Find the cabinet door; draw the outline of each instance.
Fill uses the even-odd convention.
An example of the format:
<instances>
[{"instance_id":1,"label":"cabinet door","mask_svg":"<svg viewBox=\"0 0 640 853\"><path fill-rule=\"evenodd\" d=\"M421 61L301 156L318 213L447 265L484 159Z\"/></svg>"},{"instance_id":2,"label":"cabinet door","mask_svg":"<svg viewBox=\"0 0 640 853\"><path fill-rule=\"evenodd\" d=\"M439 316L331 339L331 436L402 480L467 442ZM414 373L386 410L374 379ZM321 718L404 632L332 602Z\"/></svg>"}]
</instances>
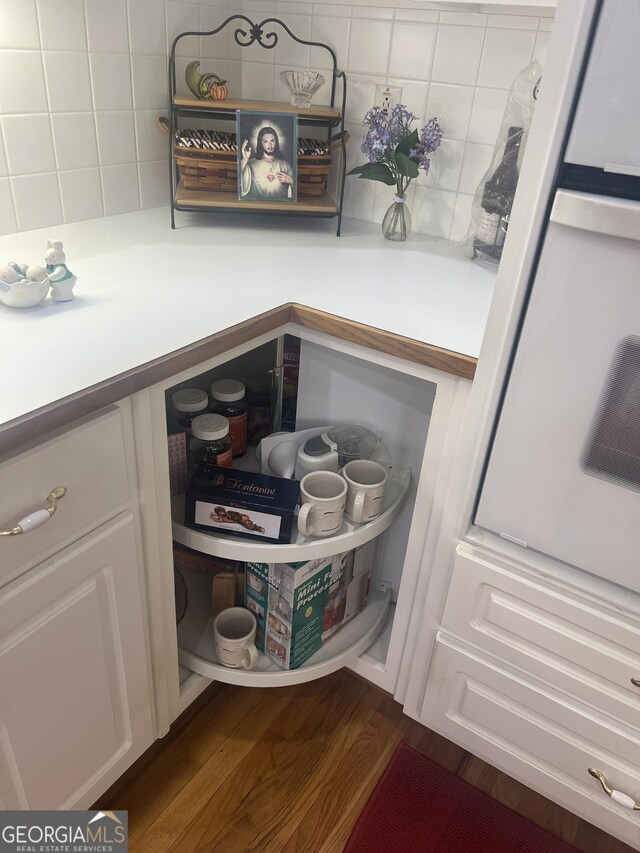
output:
<instances>
[{"instance_id":1,"label":"cabinet door","mask_svg":"<svg viewBox=\"0 0 640 853\"><path fill-rule=\"evenodd\" d=\"M0 597L0 809L67 809L88 807L153 742L152 704L133 518L125 513L5 588Z\"/></svg>"}]
</instances>

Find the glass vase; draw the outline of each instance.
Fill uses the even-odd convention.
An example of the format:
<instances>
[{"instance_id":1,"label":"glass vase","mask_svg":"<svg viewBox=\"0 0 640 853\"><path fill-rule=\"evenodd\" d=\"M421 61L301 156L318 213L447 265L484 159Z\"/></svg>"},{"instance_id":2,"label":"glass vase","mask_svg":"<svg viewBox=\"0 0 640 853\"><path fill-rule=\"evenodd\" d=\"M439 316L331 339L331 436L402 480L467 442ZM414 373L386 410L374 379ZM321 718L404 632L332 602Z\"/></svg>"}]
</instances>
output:
<instances>
[{"instance_id":1,"label":"glass vase","mask_svg":"<svg viewBox=\"0 0 640 853\"><path fill-rule=\"evenodd\" d=\"M409 210L404 197L395 196L393 202L386 212L382 222L382 233L385 238L392 241L405 241L411 232L411 218Z\"/></svg>"}]
</instances>

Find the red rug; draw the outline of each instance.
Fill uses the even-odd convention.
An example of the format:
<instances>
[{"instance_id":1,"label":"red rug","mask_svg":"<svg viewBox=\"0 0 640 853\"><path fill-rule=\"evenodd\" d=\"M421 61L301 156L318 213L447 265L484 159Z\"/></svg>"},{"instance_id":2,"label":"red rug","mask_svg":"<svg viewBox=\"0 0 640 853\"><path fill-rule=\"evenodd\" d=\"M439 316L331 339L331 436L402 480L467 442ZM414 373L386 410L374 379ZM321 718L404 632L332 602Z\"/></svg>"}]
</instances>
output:
<instances>
[{"instance_id":1,"label":"red rug","mask_svg":"<svg viewBox=\"0 0 640 853\"><path fill-rule=\"evenodd\" d=\"M577 853L575 848L561 841L433 762L405 743L400 743L358 820L343 853Z\"/></svg>"}]
</instances>

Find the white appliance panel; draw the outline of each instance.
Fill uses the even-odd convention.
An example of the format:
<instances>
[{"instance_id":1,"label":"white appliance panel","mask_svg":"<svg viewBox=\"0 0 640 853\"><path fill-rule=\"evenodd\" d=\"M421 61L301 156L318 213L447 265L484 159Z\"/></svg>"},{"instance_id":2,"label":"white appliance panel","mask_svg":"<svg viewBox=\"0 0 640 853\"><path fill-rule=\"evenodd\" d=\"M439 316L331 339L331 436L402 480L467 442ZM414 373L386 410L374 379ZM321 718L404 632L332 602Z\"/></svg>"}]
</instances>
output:
<instances>
[{"instance_id":1,"label":"white appliance panel","mask_svg":"<svg viewBox=\"0 0 640 853\"><path fill-rule=\"evenodd\" d=\"M604 0L565 158L566 162L601 168L608 172L640 176L640 75L638 71L638 46L640 42L640 2L636 0Z\"/></svg>"},{"instance_id":2,"label":"white appliance panel","mask_svg":"<svg viewBox=\"0 0 640 853\"><path fill-rule=\"evenodd\" d=\"M475 520L476 524L628 588L640 591L640 492L638 488L588 470L585 461L606 396L613 364L623 341L640 337L640 242L613 234L640 235L640 203L612 200L596 196L559 191L555 201L496 432ZM637 441L640 424L640 374L629 387L627 398L636 408L630 426Z\"/></svg>"}]
</instances>

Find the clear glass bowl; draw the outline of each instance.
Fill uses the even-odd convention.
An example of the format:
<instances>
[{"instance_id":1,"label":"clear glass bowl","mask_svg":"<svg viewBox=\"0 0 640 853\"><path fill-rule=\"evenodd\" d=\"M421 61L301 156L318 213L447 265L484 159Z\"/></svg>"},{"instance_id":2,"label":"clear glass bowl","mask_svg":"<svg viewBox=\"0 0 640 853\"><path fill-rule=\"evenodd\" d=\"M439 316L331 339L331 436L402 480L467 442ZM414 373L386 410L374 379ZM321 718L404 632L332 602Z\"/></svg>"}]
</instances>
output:
<instances>
[{"instance_id":1,"label":"clear glass bowl","mask_svg":"<svg viewBox=\"0 0 640 853\"><path fill-rule=\"evenodd\" d=\"M287 70L280 73L281 78L287 86L291 93L290 104L295 107L300 108L309 108L314 94L316 93L325 82L325 78L320 74L316 72Z\"/></svg>"}]
</instances>

